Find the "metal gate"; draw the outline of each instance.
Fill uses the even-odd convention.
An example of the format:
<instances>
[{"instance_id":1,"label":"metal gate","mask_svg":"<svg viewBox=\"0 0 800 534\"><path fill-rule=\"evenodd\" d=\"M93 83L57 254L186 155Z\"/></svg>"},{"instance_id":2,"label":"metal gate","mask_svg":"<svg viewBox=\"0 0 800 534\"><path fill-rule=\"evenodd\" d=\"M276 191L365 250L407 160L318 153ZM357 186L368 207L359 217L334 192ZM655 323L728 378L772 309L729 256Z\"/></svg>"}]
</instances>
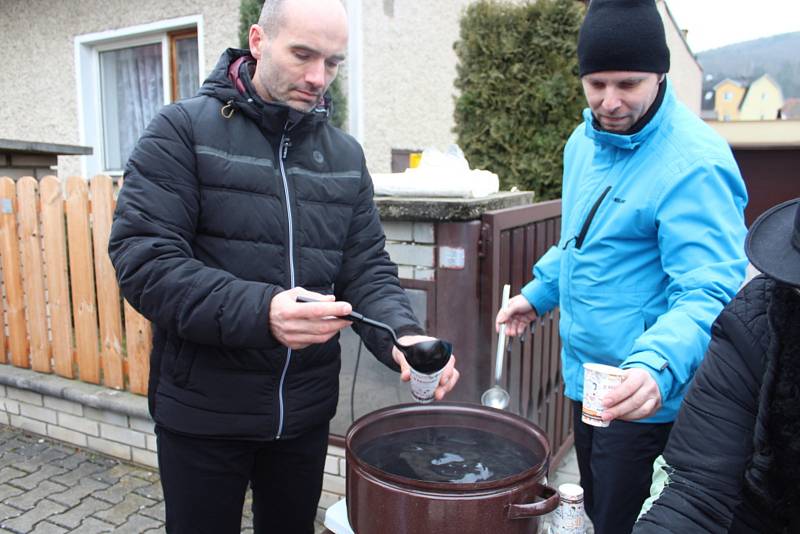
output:
<instances>
[{"instance_id":1,"label":"metal gate","mask_svg":"<svg viewBox=\"0 0 800 534\"><path fill-rule=\"evenodd\" d=\"M503 284L511 284L512 296L520 293L521 287L531 279L531 268L544 253L559 241L561 221L561 200L556 200L520 207L487 212L482 216L480 247L480 332L492 333L495 316L500 306ZM571 408L570 400L564 397L560 357L559 316L557 308L537 319L523 336L509 340L504 365L503 385L512 396L509 410L532 421L541 427L548 434L553 455L552 465L557 465L573 442ZM491 377L497 345L497 337L481 336L480 353L493 355L479 371L481 377Z\"/></svg>"}]
</instances>

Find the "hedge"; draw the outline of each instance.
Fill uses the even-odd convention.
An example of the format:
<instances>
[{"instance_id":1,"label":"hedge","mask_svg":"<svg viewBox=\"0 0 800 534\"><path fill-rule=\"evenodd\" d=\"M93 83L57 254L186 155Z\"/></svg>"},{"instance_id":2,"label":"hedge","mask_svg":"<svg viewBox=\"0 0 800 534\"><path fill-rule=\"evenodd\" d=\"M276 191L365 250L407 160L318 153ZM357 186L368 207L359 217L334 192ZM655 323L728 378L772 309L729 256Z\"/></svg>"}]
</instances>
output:
<instances>
[{"instance_id":1,"label":"hedge","mask_svg":"<svg viewBox=\"0 0 800 534\"><path fill-rule=\"evenodd\" d=\"M578 123L585 101L579 79L576 51L578 31L584 14L584 5L574 0L539 0L533 4L514 4L482 0L469 6L462 15L459 40L453 45L459 61L455 85L460 92L455 105L455 132L459 144L473 167L491 170L499 175L502 189L515 188L535 191L540 201L560 197L563 148L571 132Z\"/></svg>"},{"instance_id":2,"label":"hedge","mask_svg":"<svg viewBox=\"0 0 800 534\"><path fill-rule=\"evenodd\" d=\"M248 38L250 25L257 24L264 1L265 0L242 0L240 6L240 20L239 33L240 47L249 49ZM347 120L347 103L345 95L342 88L341 76L337 76L329 88L329 93L332 100L332 111L330 119L332 124L340 128L344 128Z\"/></svg>"}]
</instances>

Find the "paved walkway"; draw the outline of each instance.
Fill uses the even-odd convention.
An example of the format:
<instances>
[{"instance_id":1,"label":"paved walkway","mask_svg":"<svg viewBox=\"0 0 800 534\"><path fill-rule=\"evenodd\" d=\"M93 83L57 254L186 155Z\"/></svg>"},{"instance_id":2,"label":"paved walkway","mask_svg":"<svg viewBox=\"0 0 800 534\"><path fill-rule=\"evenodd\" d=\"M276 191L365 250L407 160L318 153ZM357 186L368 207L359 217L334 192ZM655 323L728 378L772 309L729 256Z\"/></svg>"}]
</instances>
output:
<instances>
[{"instance_id":1,"label":"paved walkway","mask_svg":"<svg viewBox=\"0 0 800 534\"><path fill-rule=\"evenodd\" d=\"M25 433L17 429L0 425L0 534L13 533L53 534L70 533L89 534L107 532L118 534L152 534L164 532L164 505L159 476L156 472L128 464ZM252 533L252 522L248 502L246 502L242 533ZM320 533L324 529L320 523L317 529Z\"/></svg>"}]
</instances>

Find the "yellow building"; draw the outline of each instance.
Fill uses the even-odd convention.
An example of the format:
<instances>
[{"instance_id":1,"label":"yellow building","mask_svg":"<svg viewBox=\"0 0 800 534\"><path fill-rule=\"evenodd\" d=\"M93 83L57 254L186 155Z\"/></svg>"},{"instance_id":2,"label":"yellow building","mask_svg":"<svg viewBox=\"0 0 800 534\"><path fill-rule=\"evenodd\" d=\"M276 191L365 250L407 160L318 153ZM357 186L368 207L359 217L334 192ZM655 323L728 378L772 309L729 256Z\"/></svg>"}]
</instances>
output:
<instances>
[{"instance_id":1,"label":"yellow building","mask_svg":"<svg viewBox=\"0 0 800 534\"><path fill-rule=\"evenodd\" d=\"M735 80L729 79L725 79L714 86L715 96L714 110L718 121L726 121L739 120L740 106L744 98L747 89L745 85Z\"/></svg>"},{"instance_id":2,"label":"yellow building","mask_svg":"<svg viewBox=\"0 0 800 534\"><path fill-rule=\"evenodd\" d=\"M714 110L718 121L756 120L773 120L778 118L778 113L784 102L780 86L769 75L765 74L748 84L736 80L726 79L714 86L715 98Z\"/></svg>"},{"instance_id":3,"label":"yellow building","mask_svg":"<svg viewBox=\"0 0 800 534\"><path fill-rule=\"evenodd\" d=\"M778 114L784 103L782 92L780 86L769 75L765 74L751 83L748 89L740 108L740 120L773 120L778 118Z\"/></svg>"}]
</instances>

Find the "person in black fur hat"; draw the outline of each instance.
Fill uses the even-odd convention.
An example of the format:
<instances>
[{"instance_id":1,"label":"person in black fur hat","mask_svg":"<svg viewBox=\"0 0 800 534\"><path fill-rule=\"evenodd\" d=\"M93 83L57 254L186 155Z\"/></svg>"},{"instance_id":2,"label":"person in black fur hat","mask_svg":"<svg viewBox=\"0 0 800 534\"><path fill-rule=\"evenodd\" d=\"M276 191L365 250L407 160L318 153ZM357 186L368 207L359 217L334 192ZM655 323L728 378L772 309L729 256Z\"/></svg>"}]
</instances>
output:
<instances>
[{"instance_id":1,"label":"person in black fur hat","mask_svg":"<svg viewBox=\"0 0 800 534\"><path fill-rule=\"evenodd\" d=\"M670 55L661 16L655 0L592 0L581 28L577 47L579 71L588 106L565 146L560 241L534 264L532 280L497 313L496 326L505 325L508 336L521 335L532 321L558 307L565 395L572 401L575 448L586 511L597 534L629 533L649 492L653 462L661 454L687 388L709 345L711 324L741 286L746 270L744 209L748 194L728 143L678 100L669 77ZM623 369L624 382L602 398L603 412L583 420L583 364L605 364Z\"/></svg>"},{"instance_id":2,"label":"person in black fur hat","mask_svg":"<svg viewBox=\"0 0 800 534\"><path fill-rule=\"evenodd\" d=\"M749 231L746 246L748 257L761 274L744 287L715 322L708 352L683 403L661 461L654 470L652 496L633 531L637 534L658 534L670 532L756 533L787 534L800 532L800 197L774 207L760 216Z\"/></svg>"}]
</instances>

